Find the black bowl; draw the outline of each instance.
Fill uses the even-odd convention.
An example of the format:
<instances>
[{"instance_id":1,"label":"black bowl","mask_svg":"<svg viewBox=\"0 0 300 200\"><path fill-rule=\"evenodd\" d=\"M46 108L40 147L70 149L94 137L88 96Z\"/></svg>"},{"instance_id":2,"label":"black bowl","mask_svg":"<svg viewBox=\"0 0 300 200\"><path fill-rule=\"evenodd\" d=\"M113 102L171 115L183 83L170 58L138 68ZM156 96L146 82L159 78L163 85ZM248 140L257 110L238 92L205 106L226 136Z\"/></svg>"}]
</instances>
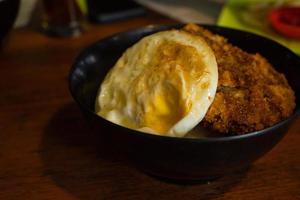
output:
<instances>
[{"instance_id":1,"label":"black bowl","mask_svg":"<svg viewBox=\"0 0 300 200\"><path fill-rule=\"evenodd\" d=\"M172 28L179 28L183 25L163 25L159 26L150 26L117 34L99 41L84 50L76 60L70 72L69 79L69 86L72 95L91 124L98 133L105 140L109 140L114 147L119 147L119 150L127 153L136 166L147 172L157 176L173 179L189 180L208 179L224 175L246 167L267 152L278 143L287 131L290 124L300 113L299 105L300 93L300 61L299 57L286 48L271 40L249 33L232 29L215 26L203 25L208 29L215 33L222 35L228 38L230 42L249 52L259 52L269 60L277 70L285 74L296 94L296 108L294 114L287 119L269 128L239 136L235 136L193 139L191 138L177 138L152 135L125 128L112 123L98 116L94 112L94 107L96 95L98 89L107 72L121 55L124 50L136 42L141 38L155 32Z\"/></svg>"},{"instance_id":2,"label":"black bowl","mask_svg":"<svg viewBox=\"0 0 300 200\"><path fill-rule=\"evenodd\" d=\"M0 45L2 41L12 27L18 12L19 4L19 0L0 0Z\"/></svg>"}]
</instances>

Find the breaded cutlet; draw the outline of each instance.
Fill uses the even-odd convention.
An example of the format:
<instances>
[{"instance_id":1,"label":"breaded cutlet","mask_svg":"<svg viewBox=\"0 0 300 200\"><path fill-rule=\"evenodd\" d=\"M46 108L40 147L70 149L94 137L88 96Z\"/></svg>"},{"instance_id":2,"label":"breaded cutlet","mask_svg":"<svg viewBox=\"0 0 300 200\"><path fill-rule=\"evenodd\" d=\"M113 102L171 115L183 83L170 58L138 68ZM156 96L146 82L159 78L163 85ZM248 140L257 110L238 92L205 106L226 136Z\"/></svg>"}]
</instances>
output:
<instances>
[{"instance_id":1,"label":"breaded cutlet","mask_svg":"<svg viewBox=\"0 0 300 200\"><path fill-rule=\"evenodd\" d=\"M182 29L190 33L203 37L214 52L217 61L219 77L217 91L213 102L200 125L210 128L226 135L235 135L260 130L275 124L291 115L295 107L295 96L284 75L276 71L268 61L264 57L259 54L251 54L246 52L239 48L234 46L228 42L226 38L222 37L194 24L188 24Z\"/></svg>"}]
</instances>

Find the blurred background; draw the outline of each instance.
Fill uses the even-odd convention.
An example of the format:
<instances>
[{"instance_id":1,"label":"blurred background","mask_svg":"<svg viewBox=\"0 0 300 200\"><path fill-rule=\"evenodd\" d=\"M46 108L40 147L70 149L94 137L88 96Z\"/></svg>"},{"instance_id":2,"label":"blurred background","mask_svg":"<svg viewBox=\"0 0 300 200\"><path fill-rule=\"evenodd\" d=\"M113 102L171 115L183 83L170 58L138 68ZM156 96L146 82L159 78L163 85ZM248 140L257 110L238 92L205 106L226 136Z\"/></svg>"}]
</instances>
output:
<instances>
[{"instance_id":1,"label":"blurred background","mask_svg":"<svg viewBox=\"0 0 300 200\"><path fill-rule=\"evenodd\" d=\"M184 0L137 0L133 1L127 0L111 0L104 3L98 0L0 0L1 29L1 37L5 36L14 22L14 28L18 28L26 26L51 36L66 37L80 36L82 32L88 31L88 25L92 24L113 23L119 20L129 19L137 16L146 15L150 12L155 12L169 17L179 22L185 23L189 22L209 24L215 24L253 32L273 39L288 47L298 54L300 54L300 0Z\"/></svg>"}]
</instances>

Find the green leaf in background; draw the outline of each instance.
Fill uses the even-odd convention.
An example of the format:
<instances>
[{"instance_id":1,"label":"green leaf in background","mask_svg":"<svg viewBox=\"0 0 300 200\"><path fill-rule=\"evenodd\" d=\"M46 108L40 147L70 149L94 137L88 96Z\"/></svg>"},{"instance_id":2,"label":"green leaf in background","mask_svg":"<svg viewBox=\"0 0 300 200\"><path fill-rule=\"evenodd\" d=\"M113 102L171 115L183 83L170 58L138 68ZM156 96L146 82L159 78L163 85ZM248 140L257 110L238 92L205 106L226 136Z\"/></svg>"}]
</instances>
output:
<instances>
[{"instance_id":1,"label":"green leaf in background","mask_svg":"<svg viewBox=\"0 0 300 200\"><path fill-rule=\"evenodd\" d=\"M76 0L79 6L79 7L81 10L83 14L87 14L87 5L86 0Z\"/></svg>"},{"instance_id":2,"label":"green leaf in background","mask_svg":"<svg viewBox=\"0 0 300 200\"><path fill-rule=\"evenodd\" d=\"M246 31L255 33L274 40L289 48L300 56L300 41L298 40L288 38L281 35L276 32L271 26L268 21L267 17L268 13L272 8L284 5L298 5L299 0L263 0L265 1L257 0L229 0L224 6L218 20L217 24L221 26L225 26Z\"/></svg>"}]
</instances>

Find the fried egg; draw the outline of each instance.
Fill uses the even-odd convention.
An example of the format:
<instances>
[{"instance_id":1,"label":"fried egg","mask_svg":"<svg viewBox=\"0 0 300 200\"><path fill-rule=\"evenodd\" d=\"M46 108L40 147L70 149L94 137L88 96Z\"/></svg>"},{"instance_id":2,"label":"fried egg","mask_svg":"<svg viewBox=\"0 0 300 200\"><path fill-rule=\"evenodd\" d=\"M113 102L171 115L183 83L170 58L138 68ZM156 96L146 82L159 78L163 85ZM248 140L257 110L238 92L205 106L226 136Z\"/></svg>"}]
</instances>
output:
<instances>
[{"instance_id":1,"label":"fried egg","mask_svg":"<svg viewBox=\"0 0 300 200\"><path fill-rule=\"evenodd\" d=\"M119 125L145 132L160 135L178 137L182 137L199 123L204 117L215 96L218 78L218 72L216 59L212 50L200 36L195 36L183 31L177 30L169 30L156 33L145 37L126 50L106 76L99 89L96 101L95 110L97 114L110 121Z\"/></svg>"}]
</instances>

